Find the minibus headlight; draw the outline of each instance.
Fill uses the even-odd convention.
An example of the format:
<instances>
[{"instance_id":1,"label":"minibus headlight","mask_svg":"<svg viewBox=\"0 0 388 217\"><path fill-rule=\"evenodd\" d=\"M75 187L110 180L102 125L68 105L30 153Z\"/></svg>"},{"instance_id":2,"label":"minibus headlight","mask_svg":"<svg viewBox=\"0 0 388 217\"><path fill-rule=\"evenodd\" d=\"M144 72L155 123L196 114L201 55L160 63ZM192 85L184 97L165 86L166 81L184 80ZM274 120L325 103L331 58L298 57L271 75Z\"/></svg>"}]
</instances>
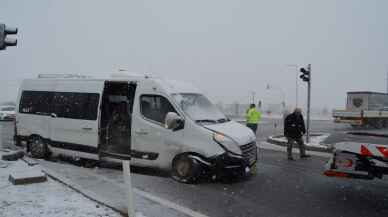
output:
<instances>
[{"instance_id":1,"label":"minibus headlight","mask_svg":"<svg viewBox=\"0 0 388 217\"><path fill-rule=\"evenodd\" d=\"M218 133L214 133L213 138L213 139L225 149L228 151L238 155L241 155L242 153L238 145L231 139L222 134Z\"/></svg>"}]
</instances>

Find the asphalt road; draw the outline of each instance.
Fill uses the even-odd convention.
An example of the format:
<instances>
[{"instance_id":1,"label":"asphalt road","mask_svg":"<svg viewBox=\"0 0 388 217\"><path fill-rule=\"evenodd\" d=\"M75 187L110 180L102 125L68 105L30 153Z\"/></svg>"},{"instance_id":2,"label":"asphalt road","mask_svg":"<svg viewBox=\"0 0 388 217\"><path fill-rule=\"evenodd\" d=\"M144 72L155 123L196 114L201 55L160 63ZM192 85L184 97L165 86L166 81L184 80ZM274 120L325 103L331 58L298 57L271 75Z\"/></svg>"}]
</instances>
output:
<instances>
[{"instance_id":1,"label":"asphalt road","mask_svg":"<svg viewBox=\"0 0 388 217\"><path fill-rule=\"evenodd\" d=\"M293 162L287 161L284 152L260 149L257 173L249 179L227 184L206 182L198 185L187 185L178 183L167 177L153 173L144 176L144 170L138 167L132 177L134 186L138 188L203 213L211 217L254 217L258 216L269 217L275 217L307 216L311 217L346 216L379 216L384 217L388 216L388 180L356 180L329 178L322 175L322 169L327 159L315 156L309 159L303 160L299 159ZM342 133L348 130L345 126L335 126L330 122L318 122L311 127L322 132ZM7 146L12 136L13 129L11 123L0 122L0 135L3 146ZM122 182L121 171L116 169L100 168L95 173L118 182ZM262 134L270 135L272 130L270 124L262 129Z\"/></svg>"},{"instance_id":2,"label":"asphalt road","mask_svg":"<svg viewBox=\"0 0 388 217\"><path fill-rule=\"evenodd\" d=\"M311 133L328 133L331 135L324 142L327 144L332 144L340 142L349 141L360 141L364 142L384 144L388 144L388 139L381 139L372 137L368 137L366 141L358 136L353 136L346 133L351 132L364 132L384 134L388 134L388 129L367 129L369 130L359 129L355 130L347 124L341 124L335 123L331 120L311 120ZM269 136L274 135L283 135L283 126L282 119L263 119L258 128L257 137L259 142L266 141Z\"/></svg>"}]
</instances>

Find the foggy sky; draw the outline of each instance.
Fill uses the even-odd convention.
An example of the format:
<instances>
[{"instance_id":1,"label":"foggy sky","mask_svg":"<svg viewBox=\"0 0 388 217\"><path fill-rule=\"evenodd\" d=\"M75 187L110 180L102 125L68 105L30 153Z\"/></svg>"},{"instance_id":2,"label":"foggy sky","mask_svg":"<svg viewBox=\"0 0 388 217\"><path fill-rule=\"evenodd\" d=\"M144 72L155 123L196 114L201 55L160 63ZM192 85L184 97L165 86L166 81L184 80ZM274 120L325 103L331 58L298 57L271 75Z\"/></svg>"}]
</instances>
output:
<instances>
[{"instance_id":1,"label":"foggy sky","mask_svg":"<svg viewBox=\"0 0 388 217\"><path fill-rule=\"evenodd\" d=\"M20 81L24 78L31 78L40 73L83 73L96 75L117 71L119 68L134 72L145 72L168 78L192 82L207 93L215 101L248 103L252 91L256 91L256 99L262 99L264 103L279 103L284 92L288 106L295 103L295 67L286 66L292 63L301 66L312 63L313 107L344 107L346 91L357 90L385 91L388 49L388 15L386 11L388 7L388 1L368 0L294 0L290 1L270 0L266 1L252 0L163 0L115 0L110 1L82 0L51 1L47 0L0 0L0 22L19 27L18 46L0 52L1 79L0 90L0 101L15 99ZM299 81L300 104L305 104L306 83ZM266 90L267 83L271 86L271 90Z\"/></svg>"}]
</instances>

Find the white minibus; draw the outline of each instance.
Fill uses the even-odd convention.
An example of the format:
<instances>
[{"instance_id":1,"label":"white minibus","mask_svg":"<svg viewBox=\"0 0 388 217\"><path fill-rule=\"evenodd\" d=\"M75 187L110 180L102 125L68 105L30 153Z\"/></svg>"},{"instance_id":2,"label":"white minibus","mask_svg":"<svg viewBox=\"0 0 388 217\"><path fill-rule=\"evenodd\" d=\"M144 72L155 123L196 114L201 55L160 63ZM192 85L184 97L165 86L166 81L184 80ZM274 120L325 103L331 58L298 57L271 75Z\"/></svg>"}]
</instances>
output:
<instances>
[{"instance_id":1,"label":"white minibus","mask_svg":"<svg viewBox=\"0 0 388 217\"><path fill-rule=\"evenodd\" d=\"M232 175L237 176L244 176L249 175L257 160L257 154L256 137L250 129L243 125L230 120L198 89L187 83L146 76L132 75L125 73L116 73L107 78L97 78L68 74L48 74L40 75L34 79L27 79L22 82L19 92L17 102L15 128L15 139L17 144L25 145L27 150L33 157L44 158L51 154L71 156L80 158L109 161L116 161L130 158L132 166L153 167L171 171L172 177L178 181L188 183L197 181L204 174L209 174L214 178Z\"/></svg>"}]
</instances>

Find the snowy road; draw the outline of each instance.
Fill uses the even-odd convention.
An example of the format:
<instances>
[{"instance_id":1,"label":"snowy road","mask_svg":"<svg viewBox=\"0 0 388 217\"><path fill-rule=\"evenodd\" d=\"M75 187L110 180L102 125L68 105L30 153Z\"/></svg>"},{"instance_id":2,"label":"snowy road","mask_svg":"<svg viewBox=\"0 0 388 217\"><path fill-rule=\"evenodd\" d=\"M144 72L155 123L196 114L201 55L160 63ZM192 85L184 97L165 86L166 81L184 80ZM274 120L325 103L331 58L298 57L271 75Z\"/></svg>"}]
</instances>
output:
<instances>
[{"instance_id":1,"label":"snowy road","mask_svg":"<svg viewBox=\"0 0 388 217\"><path fill-rule=\"evenodd\" d=\"M213 183L202 183L198 185L186 185L178 183L167 177L154 171L136 167L136 172L132 177L132 184L137 188L173 202L200 212L211 217L254 217L258 216L275 217L308 216L312 217L361 216L373 217L388 216L388 179L370 181L329 178L322 175L322 168L328 158L315 156L310 159L290 162L285 159L285 153L281 151L267 150L260 149L259 162L257 169L257 174L248 180L231 184ZM101 168L92 170L95 174L118 183L123 183L121 170L115 169ZM313 125L313 129L322 131L336 132L348 130L345 126L337 126L333 127L331 122L319 122ZM5 132L6 136L12 131L8 127L4 127ZM344 136L336 135L331 140L339 140ZM268 134L272 129L268 128L262 130Z\"/></svg>"}]
</instances>

